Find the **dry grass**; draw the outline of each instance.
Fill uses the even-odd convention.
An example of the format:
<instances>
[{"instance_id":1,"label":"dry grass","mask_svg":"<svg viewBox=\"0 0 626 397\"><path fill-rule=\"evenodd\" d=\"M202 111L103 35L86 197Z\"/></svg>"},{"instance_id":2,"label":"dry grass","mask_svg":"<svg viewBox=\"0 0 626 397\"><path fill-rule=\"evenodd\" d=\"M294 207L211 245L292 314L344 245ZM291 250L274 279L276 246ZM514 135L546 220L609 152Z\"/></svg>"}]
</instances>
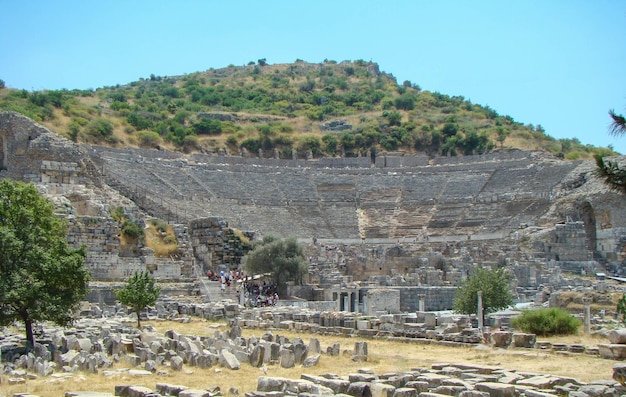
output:
<instances>
[{"instance_id":1,"label":"dry grass","mask_svg":"<svg viewBox=\"0 0 626 397\"><path fill-rule=\"evenodd\" d=\"M158 220L148 221L145 230L145 242L146 246L154 250L156 257L168 257L173 254L175 254L178 249L178 245L174 231L172 227L163 221Z\"/></svg>"},{"instance_id":2,"label":"dry grass","mask_svg":"<svg viewBox=\"0 0 626 397\"><path fill-rule=\"evenodd\" d=\"M478 347L453 347L421 343L417 340L406 343L398 341L364 339L353 337L313 335L273 330L273 335L282 335L290 339L298 337L308 343L311 337L319 339L323 350L335 343L339 343L343 353L337 357L322 355L318 366L311 368L295 367L287 370L275 365L269 365L268 375L296 379L303 373L314 374L332 373L342 375L356 372L359 368L369 368L379 374L422 367L428 368L434 363L461 363L491 366L523 372L544 373L572 377L584 382L611 378L614 361L586 355L575 355L559 354L530 349L495 349L482 345ZM57 378L49 377L30 380L21 385L7 385L7 376L3 375L1 393L8 396L26 392L44 397L57 397L67 391L96 391L113 393L116 385L139 385L154 389L157 383L179 384L194 388L205 389L218 385L225 395L231 387L237 388L241 396L245 392L256 390L258 377L264 375L262 371L247 364L242 364L242 368L236 372L218 367L203 369L186 366L182 372L171 371L167 374L142 377L131 376L127 371L111 376L84 373L76 374L69 378ZM151 325L161 334L171 329L183 334L211 336L217 331L226 331L226 323L194 319L188 324L173 322L146 322L145 325ZM568 337L550 338L551 342L576 343L592 346L608 341L580 334ZM366 363L353 362L350 358L352 350L356 341L367 341L369 357ZM244 337L254 336L259 337L268 331L243 329ZM124 363L116 363L114 369L127 368Z\"/></svg>"}]
</instances>

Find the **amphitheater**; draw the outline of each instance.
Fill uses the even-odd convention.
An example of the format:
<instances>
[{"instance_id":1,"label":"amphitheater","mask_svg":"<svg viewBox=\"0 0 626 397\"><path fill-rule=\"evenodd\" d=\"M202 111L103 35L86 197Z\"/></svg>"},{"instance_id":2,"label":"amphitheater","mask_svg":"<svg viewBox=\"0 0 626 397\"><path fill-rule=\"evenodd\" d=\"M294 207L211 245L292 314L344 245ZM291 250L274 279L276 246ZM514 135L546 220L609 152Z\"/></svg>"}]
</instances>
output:
<instances>
[{"instance_id":1,"label":"amphitheater","mask_svg":"<svg viewBox=\"0 0 626 397\"><path fill-rule=\"evenodd\" d=\"M339 310L400 312L449 309L457 283L476 265L506 265L515 276L516 295L520 301L536 300L548 286L555 288L573 284L566 274L622 274L626 256L626 201L621 194L609 190L594 175L594 161L562 161L539 151L499 150L480 155L452 157L384 153L355 158L284 159L219 153L186 155L162 150L122 149L73 143L17 113L0 111L0 177L33 182L52 199L70 224L70 242L88 247L87 264L95 281L105 284L123 281L134 270L147 269L167 285L166 292L204 295L207 300L217 299L202 279L207 270L226 270L239 266L247 247L235 236L238 231L254 239L269 235L296 238L305 245L310 263L309 283L304 287L293 287L293 295L306 301L325 302ZM120 226L109 214L118 207L139 224L152 217L165 220L175 227L180 248L176 256L161 258L143 246L130 250L119 243ZM95 282L91 300L113 299Z\"/></svg>"}]
</instances>

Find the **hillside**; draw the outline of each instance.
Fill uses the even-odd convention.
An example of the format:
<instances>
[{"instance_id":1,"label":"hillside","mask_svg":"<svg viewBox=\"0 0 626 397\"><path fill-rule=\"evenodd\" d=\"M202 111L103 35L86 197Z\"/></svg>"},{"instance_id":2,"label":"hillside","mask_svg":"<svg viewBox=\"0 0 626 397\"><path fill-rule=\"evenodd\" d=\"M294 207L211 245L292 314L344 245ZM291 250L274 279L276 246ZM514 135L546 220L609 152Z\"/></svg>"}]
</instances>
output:
<instances>
[{"instance_id":1,"label":"hillside","mask_svg":"<svg viewBox=\"0 0 626 397\"><path fill-rule=\"evenodd\" d=\"M582 144L576 139L553 139L538 125L524 124L489 107L472 103L463 97L422 90L418 85L409 81L398 83L393 75L380 71L377 63L361 61L327 62L315 64L298 61L292 64L269 65L262 59L244 66L232 66L172 77L152 76L129 84L88 90L35 91L0 89L0 109L17 111L74 141L120 147L162 148L186 152L239 154L244 152L265 157L293 158L295 149L297 157L355 157L383 151L421 152L431 156L483 153L497 147L542 150L565 159L589 159L596 153L613 154L607 149Z\"/></svg>"}]
</instances>

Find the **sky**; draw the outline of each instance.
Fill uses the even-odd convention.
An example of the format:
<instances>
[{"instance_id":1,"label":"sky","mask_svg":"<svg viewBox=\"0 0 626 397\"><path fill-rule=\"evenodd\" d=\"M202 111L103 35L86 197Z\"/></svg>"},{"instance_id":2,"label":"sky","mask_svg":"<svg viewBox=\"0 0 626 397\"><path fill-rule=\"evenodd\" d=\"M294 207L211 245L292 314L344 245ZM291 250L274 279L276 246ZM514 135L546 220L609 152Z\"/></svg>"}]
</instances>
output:
<instances>
[{"instance_id":1,"label":"sky","mask_svg":"<svg viewBox=\"0 0 626 397\"><path fill-rule=\"evenodd\" d=\"M485 105L524 124L541 125L547 134L558 139L578 139L581 143L601 147L610 146L626 155L626 136L614 137L609 134L609 109L626 115L626 0L402 0L374 1L364 0L214 1L110 0L104 1L0 0L0 77L8 87L28 90L63 89L91 89L128 83L151 76L174 76L266 59L268 64L291 63L298 59L313 63L362 59L378 63L381 71L393 74L401 85L406 79L425 90L462 96L476 104Z\"/></svg>"}]
</instances>

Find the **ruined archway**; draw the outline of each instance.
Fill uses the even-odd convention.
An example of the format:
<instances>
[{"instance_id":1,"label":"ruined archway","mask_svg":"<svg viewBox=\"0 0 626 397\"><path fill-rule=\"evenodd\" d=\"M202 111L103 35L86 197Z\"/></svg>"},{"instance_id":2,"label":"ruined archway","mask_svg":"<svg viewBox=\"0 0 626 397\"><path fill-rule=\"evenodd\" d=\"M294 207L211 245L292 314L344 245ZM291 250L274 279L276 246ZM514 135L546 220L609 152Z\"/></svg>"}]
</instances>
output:
<instances>
[{"instance_id":1,"label":"ruined archway","mask_svg":"<svg viewBox=\"0 0 626 397\"><path fill-rule=\"evenodd\" d=\"M0 170L4 170L8 169L8 156L7 143L6 132L4 131L0 131Z\"/></svg>"},{"instance_id":2,"label":"ruined archway","mask_svg":"<svg viewBox=\"0 0 626 397\"><path fill-rule=\"evenodd\" d=\"M587 201L582 203L580 209L581 213L581 217L584 223L584 227L586 236L587 249L593 252L597 251L596 244L597 240L596 231L596 220L594 210L591 204Z\"/></svg>"}]
</instances>

